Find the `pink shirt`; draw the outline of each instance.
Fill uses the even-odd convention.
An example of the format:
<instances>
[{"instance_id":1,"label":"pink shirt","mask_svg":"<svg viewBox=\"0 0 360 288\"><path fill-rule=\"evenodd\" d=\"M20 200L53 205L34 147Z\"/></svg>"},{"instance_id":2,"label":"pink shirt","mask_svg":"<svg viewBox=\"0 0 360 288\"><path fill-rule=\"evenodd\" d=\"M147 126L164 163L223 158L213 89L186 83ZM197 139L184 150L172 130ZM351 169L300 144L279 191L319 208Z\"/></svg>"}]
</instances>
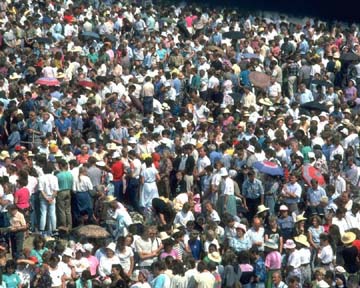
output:
<instances>
[{"instance_id":1,"label":"pink shirt","mask_svg":"<svg viewBox=\"0 0 360 288\"><path fill-rule=\"evenodd\" d=\"M274 270L281 269L281 254L277 251L272 251L266 256L265 261L265 266L270 270Z\"/></svg>"},{"instance_id":2,"label":"pink shirt","mask_svg":"<svg viewBox=\"0 0 360 288\"><path fill-rule=\"evenodd\" d=\"M19 189L14 193L14 198L17 198L17 201L16 206L21 209L24 209L29 208L30 204L30 193L28 189L29 188L24 187Z\"/></svg>"},{"instance_id":3,"label":"pink shirt","mask_svg":"<svg viewBox=\"0 0 360 288\"><path fill-rule=\"evenodd\" d=\"M172 249L170 253L162 252L160 255L160 259L164 259L169 256L171 256L175 259L179 259L179 256L177 251L173 249Z\"/></svg>"},{"instance_id":4,"label":"pink shirt","mask_svg":"<svg viewBox=\"0 0 360 288\"><path fill-rule=\"evenodd\" d=\"M89 268L91 275L92 276L96 275L98 266L99 266L99 262L97 258L95 256L91 255L87 258L90 265L90 270Z\"/></svg>"}]
</instances>

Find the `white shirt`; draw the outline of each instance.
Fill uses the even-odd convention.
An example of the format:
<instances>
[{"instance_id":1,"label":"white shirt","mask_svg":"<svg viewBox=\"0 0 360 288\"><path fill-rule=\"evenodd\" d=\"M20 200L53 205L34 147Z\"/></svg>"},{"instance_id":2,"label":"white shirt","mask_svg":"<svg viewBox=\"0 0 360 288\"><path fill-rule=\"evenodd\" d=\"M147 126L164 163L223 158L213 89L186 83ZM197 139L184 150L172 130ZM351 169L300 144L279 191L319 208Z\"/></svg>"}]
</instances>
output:
<instances>
[{"instance_id":1,"label":"white shirt","mask_svg":"<svg viewBox=\"0 0 360 288\"><path fill-rule=\"evenodd\" d=\"M334 225L338 226L340 234L343 235L345 231L351 228L352 227L349 227L346 217L345 217L341 219L336 218L338 217L333 217L332 221L332 225Z\"/></svg>"},{"instance_id":2,"label":"white shirt","mask_svg":"<svg viewBox=\"0 0 360 288\"><path fill-rule=\"evenodd\" d=\"M300 268L301 264L301 255L298 250L295 250L289 255L288 262L287 264L295 269L296 269Z\"/></svg>"},{"instance_id":3,"label":"white shirt","mask_svg":"<svg viewBox=\"0 0 360 288\"><path fill-rule=\"evenodd\" d=\"M39 177L39 190L43 192L44 192L44 194L50 197L53 196L53 193L58 191L59 190L57 177L51 174L46 174L44 175Z\"/></svg>"},{"instance_id":4,"label":"white shirt","mask_svg":"<svg viewBox=\"0 0 360 288\"><path fill-rule=\"evenodd\" d=\"M321 249L318 253L318 258L320 259L321 263L325 264L329 264L333 261L333 257L334 257L333 251L330 245L328 245L326 246L321 248Z\"/></svg>"},{"instance_id":5,"label":"white shirt","mask_svg":"<svg viewBox=\"0 0 360 288\"><path fill-rule=\"evenodd\" d=\"M206 155L202 158L199 157L197 163L197 169L199 173L202 173L206 167L211 165L211 162L209 158Z\"/></svg>"},{"instance_id":6,"label":"white shirt","mask_svg":"<svg viewBox=\"0 0 360 288\"><path fill-rule=\"evenodd\" d=\"M301 265L305 265L310 263L311 257L311 253L310 249L306 248L301 248L301 249L297 251L299 252L300 256Z\"/></svg>"},{"instance_id":7,"label":"white shirt","mask_svg":"<svg viewBox=\"0 0 360 288\"><path fill-rule=\"evenodd\" d=\"M121 264L118 256L115 255L111 258L106 257L108 256L102 256L100 259L99 267L98 268L99 274L102 278L103 277L111 275L111 273L112 265L117 264Z\"/></svg>"},{"instance_id":8,"label":"white shirt","mask_svg":"<svg viewBox=\"0 0 360 288\"><path fill-rule=\"evenodd\" d=\"M180 224L185 227L188 221L194 221L195 219L193 213L190 211L189 211L186 213L182 212L184 211L179 211L176 215L174 220L174 224Z\"/></svg>"},{"instance_id":9,"label":"white shirt","mask_svg":"<svg viewBox=\"0 0 360 288\"><path fill-rule=\"evenodd\" d=\"M230 177L226 177L221 183L221 190L224 196L225 195L234 195L234 184L233 180Z\"/></svg>"},{"instance_id":10,"label":"white shirt","mask_svg":"<svg viewBox=\"0 0 360 288\"><path fill-rule=\"evenodd\" d=\"M87 192L91 190L93 190L93 186L91 180L88 176L82 175L78 177L74 177L73 186L73 191L78 192Z\"/></svg>"},{"instance_id":11,"label":"white shirt","mask_svg":"<svg viewBox=\"0 0 360 288\"><path fill-rule=\"evenodd\" d=\"M257 246L260 251L264 251L264 245L263 247L264 241L264 228L262 227L261 226L257 232L252 226L252 228L248 230L246 234L249 238L250 241L252 245L256 242L261 242L263 243L262 246Z\"/></svg>"}]
</instances>

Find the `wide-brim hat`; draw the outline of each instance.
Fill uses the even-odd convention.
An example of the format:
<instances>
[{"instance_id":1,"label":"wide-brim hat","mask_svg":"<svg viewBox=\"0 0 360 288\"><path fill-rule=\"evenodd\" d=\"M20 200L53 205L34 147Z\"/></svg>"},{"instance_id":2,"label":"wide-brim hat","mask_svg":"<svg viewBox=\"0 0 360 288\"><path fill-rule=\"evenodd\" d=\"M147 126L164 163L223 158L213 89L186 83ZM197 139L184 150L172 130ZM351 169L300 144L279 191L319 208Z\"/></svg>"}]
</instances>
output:
<instances>
[{"instance_id":1,"label":"wide-brim hat","mask_svg":"<svg viewBox=\"0 0 360 288\"><path fill-rule=\"evenodd\" d=\"M10 75L9 79L12 80L16 80L21 78L21 76L15 72L14 72Z\"/></svg>"},{"instance_id":2,"label":"wide-brim hat","mask_svg":"<svg viewBox=\"0 0 360 288\"><path fill-rule=\"evenodd\" d=\"M255 214L260 214L261 213L269 210L269 208L268 208L264 205L259 205L257 208L257 213Z\"/></svg>"},{"instance_id":3,"label":"wide-brim hat","mask_svg":"<svg viewBox=\"0 0 360 288\"><path fill-rule=\"evenodd\" d=\"M162 241L163 241L167 240L171 238L166 232L160 232L159 237L161 240Z\"/></svg>"},{"instance_id":4,"label":"wide-brim hat","mask_svg":"<svg viewBox=\"0 0 360 288\"><path fill-rule=\"evenodd\" d=\"M270 239L269 238L266 242L265 240L264 247L271 249L276 250L278 249L278 245L274 240Z\"/></svg>"},{"instance_id":5,"label":"wide-brim hat","mask_svg":"<svg viewBox=\"0 0 360 288\"><path fill-rule=\"evenodd\" d=\"M310 247L310 243L308 241L306 236L304 235L300 235L296 237L294 237L295 242L296 242L303 245L307 247Z\"/></svg>"},{"instance_id":6,"label":"wide-brim hat","mask_svg":"<svg viewBox=\"0 0 360 288\"><path fill-rule=\"evenodd\" d=\"M243 230L243 231L245 234L247 230L246 225L242 224L243 223L238 223L236 222L234 226L235 229L239 229Z\"/></svg>"},{"instance_id":7,"label":"wide-brim hat","mask_svg":"<svg viewBox=\"0 0 360 288\"><path fill-rule=\"evenodd\" d=\"M352 232L345 232L341 238L342 243L346 244L344 245L351 244L356 238L356 234Z\"/></svg>"},{"instance_id":8,"label":"wide-brim hat","mask_svg":"<svg viewBox=\"0 0 360 288\"><path fill-rule=\"evenodd\" d=\"M296 244L295 243L292 239L288 239L284 244L284 248L287 249L294 249L296 248Z\"/></svg>"},{"instance_id":9,"label":"wide-brim hat","mask_svg":"<svg viewBox=\"0 0 360 288\"><path fill-rule=\"evenodd\" d=\"M8 151L4 150L2 152L1 150L0 156L0 160L3 160L7 158L10 158L10 155Z\"/></svg>"},{"instance_id":10,"label":"wide-brim hat","mask_svg":"<svg viewBox=\"0 0 360 288\"><path fill-rule=\"evenodd\" d=\"M220 176L224 177L222 176L228 176L228 173L226 168L224 167L223 166L220 170L220 174L219 172Z\"/></svg>"},{"instance_id":11,"label":"wide-brim hat","mask_svg":"<svg viewBox=\"0 0 360 288\"><path fill-rule=\"evenodd\" d=\"M215 251L213 252L208 254L209 261L210 259L213 262L217 263L221 263L222 259L222 258L219 252Z\"/></svg>"},{"instance_id":12,"label":"wide-brim hat","mask_svg":"<svg viewBox=\"0 0 360 288\"><path fill-rule=\"evenodd\" d=\"M296 218L295 224L296 223L307 220L307 218L302 215L304 214L299 214L301 215L297 215Z\"/></svg>"},{"instance_id":13,"label":"wide-brim hat","mask_svg":"<svg viewBox=\"0 0 360 288\"><path fill-rule=\"evenodd\" d=\"M272 101L268 98L263 98L259 100L259 103L265 106L271 106L273 105Z\"/></svg>"},{"instance_id":14,"label":"wide-brim hat","mask_svg":"<svg viewBox=\"0 0 360 288\"><path fill-rule=\"evenodd\" d=\"M104 202L109 203L114 201L118 199L112 195L108 195L108 197L107 195L104 201Z\"/></svg>"}]
</instances>

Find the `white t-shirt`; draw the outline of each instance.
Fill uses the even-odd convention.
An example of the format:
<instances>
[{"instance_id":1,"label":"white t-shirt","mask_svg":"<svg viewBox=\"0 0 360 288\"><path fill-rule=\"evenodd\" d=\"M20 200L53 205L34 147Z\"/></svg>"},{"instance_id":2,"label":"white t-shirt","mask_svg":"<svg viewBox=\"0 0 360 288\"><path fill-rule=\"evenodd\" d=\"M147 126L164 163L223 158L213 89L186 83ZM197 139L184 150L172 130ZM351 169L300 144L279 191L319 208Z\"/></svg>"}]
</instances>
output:
<instances>
[{"instance_id":1,"label":"white t-shirt","mask_svg":"<svg viewBox=\"0 0 360 288\"><path fill-rule=\"evenodd\" d=\"M123 252L116 251L116 254L119 259L120 259L120 263L125 273L127 273L130 271L131 265L131 257L135 256L134 255L133 250L131 247L125 246L125 251Z\"/></svg>"},{"instance_id":2,"label":"white t-shirt","mask_svg":"<svg viewBox=\"0 0 360 288\"><path fill-rule=\"evenodd\" d=\"M190 211L189 211L186 213L182 212L184 211L179 211L176 215L174 220L174 224L180 224L185 227L187 222L190 221L194 221L195 219L193 213Z\"/></svg>"}]
</instances>

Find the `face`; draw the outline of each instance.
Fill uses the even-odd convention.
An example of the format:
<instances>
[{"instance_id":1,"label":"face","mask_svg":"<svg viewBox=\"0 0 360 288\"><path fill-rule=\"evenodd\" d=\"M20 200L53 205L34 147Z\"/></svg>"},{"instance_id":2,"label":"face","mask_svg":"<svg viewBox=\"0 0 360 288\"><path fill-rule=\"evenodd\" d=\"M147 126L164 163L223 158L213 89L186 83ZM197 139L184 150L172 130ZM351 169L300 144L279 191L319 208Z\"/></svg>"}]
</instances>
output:
<instances>
[{"instance_id":1,"label":"face","mask_svg":"<svg viewBox=\"0 0 360 288\"><path fill-rule=\"evenodd\" d=\"M108 249L106 249L106 255L108 258L112 258L114 256L114 252L112 250Z\"/></svg>"}]
</instances>

